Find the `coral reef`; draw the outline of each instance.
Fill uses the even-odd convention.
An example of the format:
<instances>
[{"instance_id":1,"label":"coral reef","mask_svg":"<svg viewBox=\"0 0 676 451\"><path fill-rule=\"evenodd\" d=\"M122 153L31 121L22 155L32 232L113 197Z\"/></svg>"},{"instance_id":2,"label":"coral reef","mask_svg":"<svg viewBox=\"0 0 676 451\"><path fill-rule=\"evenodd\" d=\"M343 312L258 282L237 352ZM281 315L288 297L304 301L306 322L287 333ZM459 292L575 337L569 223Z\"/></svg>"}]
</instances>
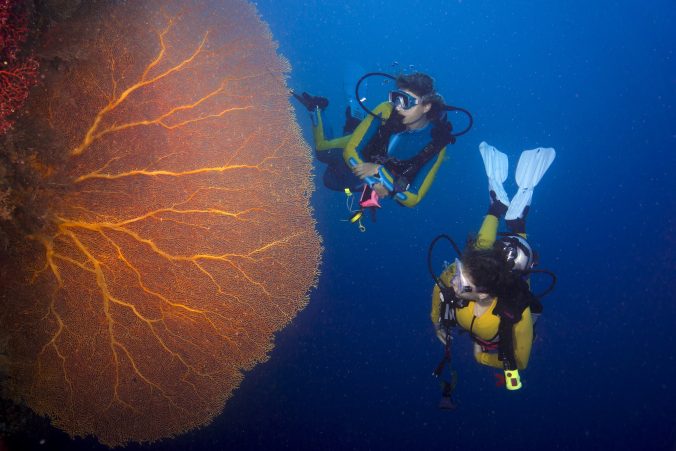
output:
<instances>
[{"instance_id":1,"label":"coral reef","mask_svg":"<svg viewBox=\"0 0 676 451\"><path fill-rule=\"evenodd\" d=\"M7 357L7 393L73 436L92 435L111 446L172 436L212 421L241 382L245 371L268 358L275 332L287 325L307 302L307 290L315 283L321 248L309 207L311 155L296 125L283 81L290 68L276 53L276 44L252 5L240 0L218 1L84 2L65 20L51 19L40 38L41 83L34 88L14 126L7 133L2 161L12 183L2 188L9 220L3 221L7 251L0 258L0 283L6 288L0 318L0 339Z\"/></svg>"}]
</instances>

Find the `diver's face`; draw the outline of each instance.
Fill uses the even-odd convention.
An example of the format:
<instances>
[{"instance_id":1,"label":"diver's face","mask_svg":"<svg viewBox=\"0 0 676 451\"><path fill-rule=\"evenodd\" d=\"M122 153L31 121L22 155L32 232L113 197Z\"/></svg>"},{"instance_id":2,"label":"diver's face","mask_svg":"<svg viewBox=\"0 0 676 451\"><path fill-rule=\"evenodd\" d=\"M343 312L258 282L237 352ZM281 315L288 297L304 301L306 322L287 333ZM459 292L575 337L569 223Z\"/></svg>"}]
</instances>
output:
<instances>
[{"instance_id":1,"label":"diver's face","mask_svg":"<svg viewBox=\"0 0 676 451\"><path fill-rule=\"evenodd\" d=\"M403 118L402 123L409 129L415 129L424 127L427 123L426 113L430 110L432 104L424 104L420 98L412 92L404 89L403 91L416 99L416 103L417 104L405 110L402 105L397 105L396 108L397 113Z\"/></svg>"}]
</instances>

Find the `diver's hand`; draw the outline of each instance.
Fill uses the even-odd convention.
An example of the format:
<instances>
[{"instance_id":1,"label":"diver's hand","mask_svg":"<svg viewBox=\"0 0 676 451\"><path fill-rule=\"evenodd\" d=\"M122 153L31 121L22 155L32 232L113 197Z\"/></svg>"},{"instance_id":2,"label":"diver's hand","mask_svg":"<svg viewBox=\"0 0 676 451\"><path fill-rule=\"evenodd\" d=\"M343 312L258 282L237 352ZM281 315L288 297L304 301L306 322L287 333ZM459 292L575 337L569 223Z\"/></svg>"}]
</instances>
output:
<instances>
[{"instance_id":1,"label":"diver's hand","mask_svg":"<svg viewBox=\"0 0 676 451\"><path fill-rule=\"evenodd\" d=\"M375 163L370 163L361 163L354 166L352 170L355 175L361 179L363 179L369 176L373 176L378 175L379 165Z\"/></svg>"},{"instance_id":2,"label":"diver's hand","mask_svg":"<svg viewBox=\"0 0 676 451\"><path fill-rule=\"evenodd\" d=\"M379 198L384 198L388 196L389 196L389 192L387 188L381 183L377 183L372 186L373 190L378 194Z\"/></svg>"}]
</instances>

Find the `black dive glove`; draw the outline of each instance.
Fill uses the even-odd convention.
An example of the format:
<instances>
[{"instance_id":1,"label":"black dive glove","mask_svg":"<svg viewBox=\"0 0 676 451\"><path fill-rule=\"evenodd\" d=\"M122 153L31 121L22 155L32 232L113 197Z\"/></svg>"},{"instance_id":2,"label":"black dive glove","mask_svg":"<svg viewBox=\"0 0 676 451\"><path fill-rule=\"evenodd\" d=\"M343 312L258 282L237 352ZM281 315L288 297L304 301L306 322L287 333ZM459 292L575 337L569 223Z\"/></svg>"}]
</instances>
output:
<instances>
[{"instance_id":1,"label":"black dive glove","mask_svg":"<svg viewBox=\"0 0 676 451\"><path fill-rule=\"evenodd\" d=\"M451 123L444 114L443 117L434 123L432 130L431 129L432 142L441 148L449 144L454 144L456 141L456 137L452 133L453 128Z\"/></svg>"}]
</instances>

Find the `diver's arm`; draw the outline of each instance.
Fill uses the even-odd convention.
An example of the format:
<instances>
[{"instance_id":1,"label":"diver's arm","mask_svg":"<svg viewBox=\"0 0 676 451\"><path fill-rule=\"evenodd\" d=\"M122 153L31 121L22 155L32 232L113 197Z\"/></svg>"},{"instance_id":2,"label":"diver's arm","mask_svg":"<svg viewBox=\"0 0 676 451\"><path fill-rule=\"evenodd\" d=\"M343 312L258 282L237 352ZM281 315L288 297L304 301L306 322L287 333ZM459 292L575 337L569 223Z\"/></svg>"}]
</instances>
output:
<instances>
[{"instance_id":1,"label":"diver's arm","mask_svg":"<svg viewBox=\"0 0 676 451\"><path fill-rule=\"evenodd\" d=\"M530 308L526 308L522 314L522 320L513 326L513 331L514 355L518 370L526 369L528 364L533 342L533 326ZM498 359L498 353L493 353L483 352L480 346L475 343L474 350L474 356L477 362L484 365L500 369L504 367L503 362Z\"/></svg>"},{"instance_id":2,"label":"diver's arm","mask_svg":"<svg viewBox=\"0 0 676 451\"><path fill-rule=\"evenodd\" d=\"M500 369L503 369L503 364L498 358L498 354L494 352L493 353L483 352L480 346L476 343L474 343L474 356L476 361L480 364Z\"/></svg>"},{"instance_id":3,"label":"diver's arm","mask_svg":"<svg viewBox=\"0 0 676 451\"><path fill-rule=\"evenodd\" d=\"M323 151L331 149L344 149L352 135L348 135L328 140L325 137L322 112L319 108L315 112L311 113L313 126L312 129L315 147L317 151Z\"/></svg>"},{"instance_id":4,"label":"diver's arm","mask_svg":"<svg viewBox=\"0 0 676 451\"><path fill-rule=\"evenodd\" d=\"M531 311L529 307L523 311L521 320L514 327L514 354L518 369L521 370L526 369L528 364L533 342L533 325Z\"/></svg>"},{"instance_id":5,"label":"diver's arm","mask_svg":"<svg viewBox=\"0 0 676 451\"><path fill-rule=\"evenodd\" d=\"M498 358L498 354L494 352L483 352L478 344L474 342L474 358L479 364L489 366L496 368L502 369L502 362Z\"/></svg>"},{"instance_id":6,"label":"diver's arm","mask_svg":"<svg viewBox=\"0 0 676 451\"><path fill-rule=\"evenodd\" d=\"M392 105L388 102L382 102L373 112L377 117L369 115L357 126L344 148L343 154L343 158L348 167L352 168L359 164L366 162L367 160L363 153L369 141L376 133L383 121L388 119L392 111Z\"/></svg>"},{"instance_id":7,"label":"diver's arm","mask_svg":"<svg viewBox=\"0 0 676 451\"><path fill-rule=\"evenodd\" d=\"M394 197L400 204L408 207L412 207L416 205L425 197L431 186L446 154L446 148L443 148L437 155L424 166L405 190L401 191L396 190ZM392 180L392 176L388 174L394 188L396 180Z\"/></svg>"}]
</instances>

